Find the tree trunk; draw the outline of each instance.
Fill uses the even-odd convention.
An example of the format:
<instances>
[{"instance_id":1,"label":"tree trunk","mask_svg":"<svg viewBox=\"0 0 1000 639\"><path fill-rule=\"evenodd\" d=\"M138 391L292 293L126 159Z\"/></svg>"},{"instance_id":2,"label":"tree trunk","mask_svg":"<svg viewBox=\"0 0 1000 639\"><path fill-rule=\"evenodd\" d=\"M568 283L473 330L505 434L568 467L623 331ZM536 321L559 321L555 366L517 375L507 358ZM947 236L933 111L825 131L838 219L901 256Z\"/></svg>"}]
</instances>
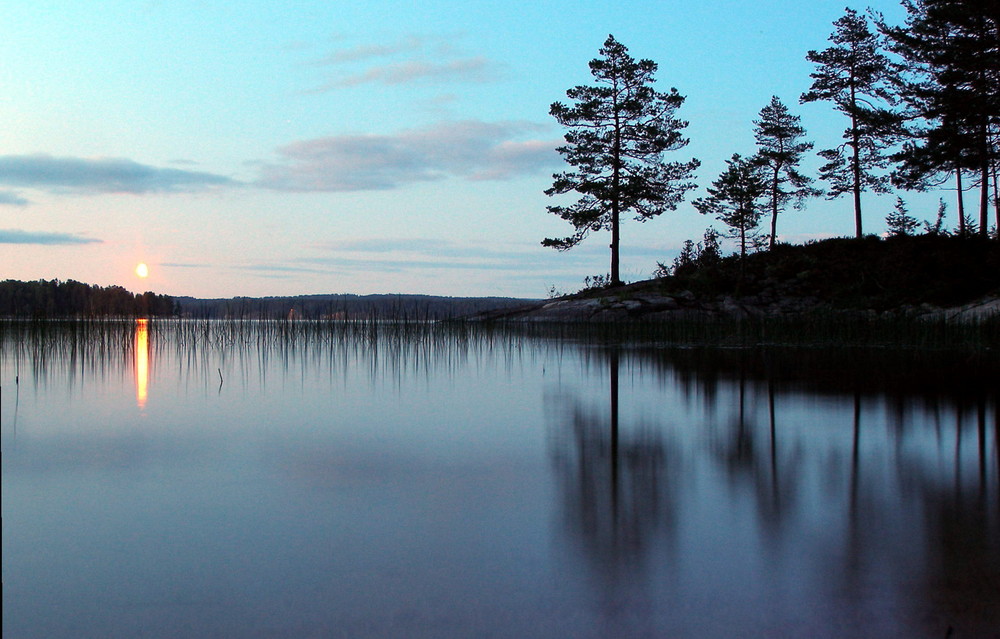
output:
<instances>
[{"instance_id":1,"label":"tree trunk","mask_svg":"<svg viewBox=\"0 0 1000 639\"><path fill-rule=\"evenodd\" d=\"M774 250L776 243L776 227L778 212L778 185L780 166L780 165L775 167L774 174L772 178L772 191L771 196L772 208L771 231L769 246L769 250Z\"/></svg>"},{"instance_id":2,"label":"tree trunk","mask_svg":"<svg viewBox=\"0 0 1000 639\"><path fill-rule=\"evenodd\" d=\"M994 155L991 168L993 184L994 204L994 210L996 217L996 226L997 234L996 239L1000 240L1000 186L998 176L998 170L1000 163Z\"/></svg>"},{"instance_id":3,"label":"tree trunk","mask_svg":"<svg viewBox=\"0 0 1000 639\"><path fill-rule=\"evenodd\" d=\"M859 134L856 120L856 116L852 114L852 161L853 183L854 207L855 211L856 237L861 238L863 234L862 228L861 205L861 176L859 142Z\"/></svg>"},{"instance_id":4,"label":"tree trunk","mask_svg":"<svg viewBox=\"0 0 1000 639\"><path fill-rule=\"evenodd\" d=\"M964 236L966 232L965 225L964 191L962 183L961 168L956 165L956 172L957 202L959 222L959 234Z\"/></svg>"},{"instance_id":5,"label":"tree trunk","mask_svg":"<svg viewBox=\"0 0 1000 639\"><path fill-rule=\"evenodd\" d=\"M989 189L989 171L986 163L984 161L981 171L981 177L982 185L980 191L980 209L979 236L988 237L988 227Z\"/></svg>"},{"instance_id":6,"label":"tree trunk","mask_svg":"<svg viewBox=\"0 0 1000 639\"><path fill-rule=\"evenodd\" d=\"M610 246L611 252L611 260L610 271L611 285L617 286L622 284L620 277L619 248L620 235L619 226L619 219L620 213L617 199L612 206L612 238Z\"/></svg>"},{"instance_id":7,"label":"tree trunk","mask_svg":"<svg viewBox=\"0 0 1000 639\"><path fill-rule=\"evenodd\" d=\"M610 246L611 252L611 260L610 285L615 286L621 286L619 258L620 224L621 172L621 135L622 129L617 98L617 84L614 88L616 93L613 105L615 115L613 151L612 200L612 210L611 229L612 237Z\"/></svg>"},{"instance_id":8,"label":"tree trunk","mask_svg":"<svg viewBox=\"0 0 1000 639\"><path fill-rule=\"evenodd\" d=\"M852 161L853 188L856 230L856 237L861 239L862 235L861 200L861 178L860 155L860 136L857 119L856 87L854 86L855 76L852 68L850 95L850 102Z\"/></svg>"},{"instance_id":9,"label":"tree trunk","mask_svg":"<svg viewBox=\"0 0 1000 639\"><path fill-rule=\"evenodd\" d=\"M981 183L980 192L980 201L979 234L983 237L988 237L988 219L989 197L989 167L990 163L989 152L989 133L987 125L984 121L981 127L981 145L980 178Z\"/></svg>"}]
</instances>

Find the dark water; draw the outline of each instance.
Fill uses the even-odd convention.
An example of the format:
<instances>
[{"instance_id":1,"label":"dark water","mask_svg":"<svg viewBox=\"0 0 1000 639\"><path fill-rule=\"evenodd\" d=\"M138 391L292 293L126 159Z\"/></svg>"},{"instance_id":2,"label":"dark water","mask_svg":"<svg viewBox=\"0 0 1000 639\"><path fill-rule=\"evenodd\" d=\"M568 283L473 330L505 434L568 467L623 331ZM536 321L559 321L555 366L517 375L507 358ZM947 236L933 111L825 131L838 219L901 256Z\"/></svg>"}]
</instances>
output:
<instances>
[{"instance_id":1,"label":"dark water","mask_svg":"<svg viewBox=\"0 0 1000 639\"><path fill-rule=\"evenodd\" d=\"M599 345L432 327L290 328L286 325L160 325L58 329L35 333L5 328L0 359L2 407L3 637L947 637L1000 637L1000 506L998 366L989 354L924 355L875 351L673 349Z\"/></svg>"}]
</instances>

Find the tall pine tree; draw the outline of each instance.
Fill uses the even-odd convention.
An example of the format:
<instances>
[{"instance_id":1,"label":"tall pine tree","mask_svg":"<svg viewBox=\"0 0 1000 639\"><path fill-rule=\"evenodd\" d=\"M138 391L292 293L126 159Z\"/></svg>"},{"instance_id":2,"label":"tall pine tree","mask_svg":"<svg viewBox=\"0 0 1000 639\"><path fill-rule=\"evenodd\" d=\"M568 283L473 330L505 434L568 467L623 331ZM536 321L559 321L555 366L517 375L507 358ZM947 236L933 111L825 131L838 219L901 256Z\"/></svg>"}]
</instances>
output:
<instances>
[{"instance_id":1,"label":"tall pine tree","mask_svg":"<svg viewBox=\"0 0 1000 639\"><path fill-rule=\"evenodd\" d=\"M992 176L995 191L1000 139L1000 3L995 0L903 0L907 15L905 26L889 27L881 18L876 23L886 36L891 49L904 59L906 72L899 83L900 95L918 126L911 127L911 140L899 155L902 177L919 186L942 172L955 174L959 196L959 218L964 220L961 202L962 174L968 172L980 188L979 233L987 234L990 184ZM999 195L994 191L994 207L998 208ZM997 223L1000 227L999 209Z\"/></svg>"},{"instance_id":2,"label":"tall pine tree","mask_svg":"<svg viewBox=\"0 0 1000 639\"><path fill-rule=\"evenodd\" d=\"M898 129L898 119L890 110L894 97L889 83L892 77L891 62L879 49L877 36L869 30L866 18L850 8L834 24L835 30L830 39L834 45L822 51L809 51L806 58L817 65L812 75L813 85L799 98L802 103L824 100L832 101L835 108L849 118L850 124L843 134L844 144L818 153L828 162L820 168L820 177L829 183L828 197L835 198L846 193L853 193L857 238L863 235L861 196L862 191L888 192L888 177L881 172L888 164L886 152Z\"/></svg>"},{"instance_id":3,"label":"tall pine tree","mask_svg":"<svg viewBox=\"0 0 1000 639\"><path fill-rule=\"evenodd\" d=\"M777 96L773 96L770 103L761 110L758 120L754 121L754 133L758 148L754 160L764 168L768 187L766 197L771 216L769 248L773 249L776 243L778 215L785 205L793 201L796 208L800 208L806 198L821 195L821 191L811 187L812 179L798 171L803 154L813 148L813 143L802 140L806 130L800 125L800 118L791 114Z\"/></svg>"},{"instance_id":4,"label":"tall pine tree","mask_svg":"<svg viewBox=\"0 0 1000 639\"><path fill-rule=\"evenodd\" d=\"M558 102L551 104L550 114L568 130L564 137L566 144L557 149L573 170L554 175L553 186L544 192L549 196L578 193L579 201L567 206L548 206L547 210L570 222L576 230L572 236L557 239L547 238L541 244L563 250L572 248L594 231L607 230L611 232L610 285L621 285L619 249L621 216L631 212L637 221L646 221L668 210L674 210L694 184L690 181L699 162L695 159L684 162L668 162L663 154L684 148L689 142L681 133L688 123L675 117L675 113L685 100L674 88L667 93L655 91L652 86L657 66L652 60L634 60L626 48L610 35L599 52L601 56L588 64L597 86L578 86L568 90L566 95L575 103L571 106Z\"/></svg>"}]
</instances>

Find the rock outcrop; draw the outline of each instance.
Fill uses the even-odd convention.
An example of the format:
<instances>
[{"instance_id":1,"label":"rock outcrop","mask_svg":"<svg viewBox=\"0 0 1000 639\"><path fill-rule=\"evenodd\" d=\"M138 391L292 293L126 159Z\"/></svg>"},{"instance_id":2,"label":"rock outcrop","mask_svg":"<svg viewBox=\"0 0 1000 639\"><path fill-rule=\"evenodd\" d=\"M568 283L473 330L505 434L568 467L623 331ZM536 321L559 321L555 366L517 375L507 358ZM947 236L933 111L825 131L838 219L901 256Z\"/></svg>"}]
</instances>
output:
<instances>
[{"instance_id":1,"label":"rock outcrop","mask_svg":"<svg viewBox=\"0 0 1000 639\"><path fill-rule=\"evenodd\" d=\"M735 319L750 318L794 318L817 312L836 312L874 317L899 314L920 319L961 323L977 322L1000 314L1000 298L990 297L958 307L940 308L925 304L917 307L903 307L879 312L871 309L836 309L814 297L804 296L781 296L764 294L744 297L726 296L700 298L688 291L668 295L638 288L633 285L550 300L527 306L491 311L468 318L475 321L573 322L658 321L725 318Z\"/></svg>"}]
</instances>

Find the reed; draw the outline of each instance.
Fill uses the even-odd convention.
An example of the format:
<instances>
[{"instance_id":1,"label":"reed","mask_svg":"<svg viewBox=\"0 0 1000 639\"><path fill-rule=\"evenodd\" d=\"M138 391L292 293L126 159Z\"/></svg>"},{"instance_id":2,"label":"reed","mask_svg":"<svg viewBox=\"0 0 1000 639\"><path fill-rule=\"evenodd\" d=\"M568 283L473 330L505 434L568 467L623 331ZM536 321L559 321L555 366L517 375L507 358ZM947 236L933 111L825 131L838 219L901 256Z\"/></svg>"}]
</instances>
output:
<instances>
[{"instance_id":1,"label":"reed","mask_svg":"<svg viewBox=\"0 0 1000 639\"><path fill-rule=\"evenodd\" d=\"M504 351L516 352L525 344L548 349L579 346L674 347L706 347L741 348L787 346L818 348L875 348L966 352L994 359L1000 351L1000 318L995 317L975 323L957 324L899 316L875 316L827 313L791 318L746 318L682 319L677 321L584 323L431 321L404 321L371 317L342 320L170 320L156 319L146 322L150 349L171 348L188 353L188 359L204 358L208 371L223 370L217 363L258 351L262 357L288 358L295 352L323 353L358 359L376 352L378 361L387 366L423 365L431 361L457 361L474 352ZM15 362L30 361L38 368L55 359L92 367L133 358L136 346L135 319L85 319L81 320L0 320L0 363L11 357Z\"/></svg>"},{"instance_id":2,"label":"reed","mask_svg":"<svg viewBox=\"0 0 1000 639\"><path fill-rule=\"evenodd\" d=\"M777 345L792 345L822 347L880 347L926 349L990 350L1000 349L1000 317L996 316L977 322L959 324L938 320L930 321L903 315L865 315L857 313L816 313L791 317L703 318L684 318L666 321L560 322L498 322L491 325L492 330L517 334L523 337L564 340L600 344L606 343L687 346L743 347Z\"/></svg>"}]
</instances>

